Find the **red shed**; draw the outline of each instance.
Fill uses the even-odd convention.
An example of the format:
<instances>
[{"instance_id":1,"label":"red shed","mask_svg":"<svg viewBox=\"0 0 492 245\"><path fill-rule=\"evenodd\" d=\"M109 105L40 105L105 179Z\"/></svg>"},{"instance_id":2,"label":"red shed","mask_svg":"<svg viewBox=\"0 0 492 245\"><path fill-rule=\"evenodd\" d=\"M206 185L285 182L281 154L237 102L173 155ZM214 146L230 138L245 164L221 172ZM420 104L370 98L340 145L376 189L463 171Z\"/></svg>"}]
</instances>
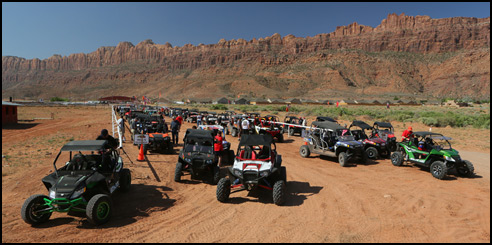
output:
<instances>
[{"instance_id":1,"label":"red shed","mask_svg":"<svg viewBox=\"0 0 492 245\"><path fill-rule=\"evenodd\" d=\"M2 101L2 124L15 124L18 122L17 111L17 106L22 106L22 105L10 102L8 102Z\"/></svg>"}]
</instances>

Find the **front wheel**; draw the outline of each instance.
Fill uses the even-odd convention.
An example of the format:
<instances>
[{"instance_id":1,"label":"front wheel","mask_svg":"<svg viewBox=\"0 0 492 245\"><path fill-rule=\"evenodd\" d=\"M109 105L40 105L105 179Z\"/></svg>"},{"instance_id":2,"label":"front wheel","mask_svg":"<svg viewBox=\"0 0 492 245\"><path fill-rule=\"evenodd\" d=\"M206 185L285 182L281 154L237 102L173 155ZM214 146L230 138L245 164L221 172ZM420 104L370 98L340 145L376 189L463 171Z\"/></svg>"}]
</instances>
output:
<instances>
[{"instance_id":1,"label":"front wheel","mask_svg":"<svg viewBox=\"0 0 492 245\"><path fill-rule=\"evenodd\" d=\"M112 203L111 199L108 195L104 194L97 194L90 199L87 205L86 214L88 219L92 224L97 225L103 224L109 221L112 213Z\"/></svg>"},{"instance_id":2,"label":"front wheel","mask_svg":"<svg viewBox=\"0 0 492 245\"><path fill-rule=\"evenodd\" d=\"M401 152L397 151L396 151L391 154L391 161L394 166L401 166L403 162L403 156Z\"/></svg>"},{"instance_id":3,"label":"front wheel","mask_svg":"<svg viewBox=\"0 0 492 245\"><path fill-rule=\"evenodd\" d=\"M430 166L430 171L432 175L432 176L438 179L442 179L446 176L447 172L447 167L445 163L441 161L434 161Z\"/></svg>"},{"instance_id":4,"label":"front wheel","mask_svg":"<svg viewBox=\"0 0 492 245\"><path fill-rule=\"evenodd\" d=\"M283 143L284 142L284 138L282 134L278 134L277 137L279 143Z\"/></svg>"},{"instance_id":5,"label":"front wheel","mask_svg":"<svg viewBox=\"0 0 492 245\"><path fill-rule=\"evenodd\" d=\"M294 127L293 129L292 127L288 129L288 134L291 136L295 135L294 134Z\"/></svg>"},{"instance_id":6,"label":"front wheel","mask_svg":"<svg viewBox=\"0 0 492 245\"><path fill-rule=\"evenodd\" d=\"M174 153L173 144L172 142L168 142L167 147L167 154L172 154Z\"/></svg>"},{"instance_id":7,"label":"front wheel","mask_svg":"<svg viewBox=\"0 0 492 245\"><path fill-rule=\"evenodd\" d=\"M222 202L226 202L229 198L231 186L231 183L229 179L225 178L221 178L217 184L216 197L218 201Z\"/></svg>"},{"instance_id":8,"label":"front wheel","mask_svg":"<svg viewBox=\"0 0 492 245\"><path fill-rule=\"evenodd\" d=\"M468 177L473 177L474 173L474 168L473 164L469 161L468 160L464 160L463 163L464 163L463 166L457 167L457 169L456 169L459 176Z\"/></svg>"},{"instance_id":9,"label":"front wheel","mask_svg":"<svg viewBox=\"0 0 492 245\"><path fill-rule=\"evenodd\" d=\"M286 168L287 167L283 166L280 168L281 179L286 183L287 183L287 179Z\"/></svg>"},{"instance_id":10,"label":"front wheel","mask_svg":"<svg viewBox=\"0 0 492 245\"><path fill-rule=\"evenodd\" d=\"M374 147L368 147L365 152L366 152L368 157L371 159L377 159L378 157L378 152L376 148Z\"/></svg>"},{"instance_id":11,"label":"front wheel","mask_svg":"<svg viewBox=\"0 0 492 245\"><path fill-rule=\"evenodd\" d=\"M176 165L174 179L175 182L179 182L181 179L183 169L183 165L182 163L178 161Z\"/></svg>"},{"instance_id":12,"label":"front wheel","mask_svg":"<svg viewBox=\"0 0 492 245\"><path fill-rule=\"evenodd\" d=\"M214 166L213 171L212 183L213 185L217 185L218 181L219 183L220 177L220 168L218 166Z\"/></svg>"},{"instance_id":13,"label":"front wheel","mask_svg":"<svg viewBox=\"0 0 492 245\"><path fill-rule=\"evenodd\" d=\"M309 147L308 145L302 145L300 149L300 153L301 157L306 158L310 156L310 152Z\"/></svg>"},{"instance_id":14,"label":"front wheel","mask_svg":"<svg viewBox=\"0 0 492 245\"><path fill-rule=\"evenodd\" d=\"M346 167L347 165L347 154L344 152L340 152L338 156L339 163L342 167Z\"/></svg>"},{"instance_id":15,"label":"front wheel","mask_svg":"<svg viewBox=\"0 0 492 245\"><path fill-rule=\"evenodd\" d=\"M277 205L281 205L285 202L286 188L285 182L283 180L280 180L276 181L273 187L273 202Z\"/></svg>"},{"instance_id":16,"label":"front wheel","mask_svg":"<svg viewBox=\"0 0 492 245\"><path fill-rule=\"evenodd\" d=\"M120 174L120 187L121 191L126 192L127 192L130 190L131 184L131 173L129 169L122 169L121 173Z\"/></svg>"},{"instance_id":17,"label":"front wheel","mask_svg":"<svg viewBox=\"0 0 492 245\"><path fill-rule=\"evenodd\" d=\"M34 225L42 223L48 221L52 213L44 211L39 211L48 208L44 200L44 198L50 199L46 195L37 194L28 198L24 203L21 209L21 216L24 221L29 224Z\"/></svg>"},{"instance_id":18,"label":"front wheel","mask_svg":"<svg viewBox=\"0 0 492 245\"><path fill-rule=\"evenodd\" d=\"M368 158L368 156L366 152L364 151L362 151L361 154L359 161L360 164L367 164Z\"/></svg>"}]
</instances>

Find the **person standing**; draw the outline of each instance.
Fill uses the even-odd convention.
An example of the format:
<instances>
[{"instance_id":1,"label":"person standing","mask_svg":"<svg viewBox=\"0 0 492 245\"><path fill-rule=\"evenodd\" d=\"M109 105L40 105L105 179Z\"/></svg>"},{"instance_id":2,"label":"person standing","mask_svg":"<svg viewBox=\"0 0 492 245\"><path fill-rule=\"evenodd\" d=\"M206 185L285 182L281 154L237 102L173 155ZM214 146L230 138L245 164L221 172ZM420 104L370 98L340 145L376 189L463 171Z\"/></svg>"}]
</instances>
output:
<instances>
[{"instance_id":1,"label":"person standing","mask_svg":"<svg viewBox=\"0 0 492 245\"><path fill-rule=\"evenodd\" d=\"M124 135L125 131L125 121L122 115L121 118L117 120L118 125L118 129L120 137L121 137L123 142L127 141L126 140Z\"/></svg>"},{"instance_id":2,"label":"person standing","mask_svg":"<svg viewBox=\"0 0 492 245\"><path fill-rule=\"evenodd\" d=\"M180 126L179 121L176 120L176 118L173 118L173 121L171 122L171 126L172 140L173 144L177 145L178 143L179 134Z\"/></svg>"},{"instance_id":3,"label":"person standing","mask_svg":"<svg viewBox=\"0 0 492 245\"><path fill-rule=\"evenodd\" d=\"M413 136L413 131L411 130L413 130L411 126L409 126L407 130L405 130L402 134L402 142L405 141L411 140L409 139L412 138Z\"/></svg>"},{"instance_id":4,"label":"person standing","mask_svg":"<svg viewBox=\"0 0 492 245\"><path fill-rule=\"evenodd\" d=\"M336 106L338 109L339 105L339 101L336 102Z\"/></svg>"},{"instance_id":5,"label":"person standing","mask_svg":"<svg viewBox=\"0 0 492 245\"><path fill-rule=\"evenodd\" d=\"M216 157L217 155L218 161L218 166L221 167L221 163L220 158L222 154L223 148L223 141L222 132L220 131L218 131L216 136L214 138L214 150Z\"/></svg>"},{"instance_id":6,"label":"person standing","mask_svg":"<svg viewBox=\"0 0 492 245\"><path fill-rule=\"evenodd\" d=\"M391 108L390 107L390 105L388 101L386 105L387 109Z\"/></svg>"},{"instance_id":7,"label":"person standing","mask_svg":"<svg viewBox=\"0 0 492 245\"><path fill-rule=\"evenodd\" d=\"M250 125L249 120L245 117L243 117L243 121L241 123L241 135L245 134L249 134L249 129Z\"/></svg>"},{"instance_id":8,"label":"person standing","mask_svg":"<svg viewBox=\"0 0 492 245\"><path fill-rule=\"evenodd\" d=\"M176 118L176 119L179 123L179 129L180 129L183 122L183 117L180 116L182 115L178 115Z\"/></svg>"},{"instance_id":9,"label":"person standing","mask_svg":"<svg viewBox=\"0 0 492 245\"><path fill-rule=\"evenodd\" d=\"M202 123L202 116L203 115L199 114L197 116L197 127L199 127Z\"/></svg>"},{"instance_id":10,"label":"person standing","mask_svg":"<svg viewBox=\"0 0 492 245\"><path fill-rule=\"evenodd\" d=\"M305 117L302 118L302 123L301 125L303 126L302 131L302 137L306 136L305 135L305 132L307 124L307 121Z\"/></svg>"}]
</instances>

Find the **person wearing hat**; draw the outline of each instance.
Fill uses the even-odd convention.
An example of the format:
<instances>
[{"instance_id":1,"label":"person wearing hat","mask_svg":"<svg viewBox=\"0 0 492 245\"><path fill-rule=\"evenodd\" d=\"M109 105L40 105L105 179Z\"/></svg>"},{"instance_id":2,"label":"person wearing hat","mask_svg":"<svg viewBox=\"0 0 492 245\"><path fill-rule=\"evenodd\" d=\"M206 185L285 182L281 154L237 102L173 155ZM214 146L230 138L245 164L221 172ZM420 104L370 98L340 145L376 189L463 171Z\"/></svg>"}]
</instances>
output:
<instances>
[{"instance_id":1,"label":"person wearing hat","mask_svg":"<svg viewBox=\"0 0 492 245\"><path fill-rule=\"evenodd\" d=\"M409 125L408 129L403 132L402 137L402 142L404 141L411 140L409 139L413 137L413 133L411 125L410 127Z\"/></svg>"},{"instance_id":2,"label":"person wearing hat","mask_svg":"<svg viewBox=\"0 0 492 245\"><path fill-rule=\"evenodd\" d=\"M106 140L106 145L107 149L111 148L112 149L116 149L118 145L118 144L115 138L110 135L109 134L107 129L103 129L102 131L101 129L101 134L95 139L98 140Z\"/></svg>"}]
</instances>

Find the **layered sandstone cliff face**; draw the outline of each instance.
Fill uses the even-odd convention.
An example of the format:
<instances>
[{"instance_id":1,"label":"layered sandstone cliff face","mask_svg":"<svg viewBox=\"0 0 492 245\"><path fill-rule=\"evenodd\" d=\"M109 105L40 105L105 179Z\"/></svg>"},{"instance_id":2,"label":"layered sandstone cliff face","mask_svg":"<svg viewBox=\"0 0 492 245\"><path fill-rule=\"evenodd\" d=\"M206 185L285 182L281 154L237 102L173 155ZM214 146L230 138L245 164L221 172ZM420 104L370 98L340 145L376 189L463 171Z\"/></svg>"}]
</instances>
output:
<instances>
[{"instance_id":1,"label":"layered sandstone cliff face","mask_svg":"<svg viewBox=\"0 0 492 245\"><path fill-rule=\"evenodd\" d=\"M159 89L166 95L178 98L193 96L200 97L211 97L207 92L178 94L182 91L187 91L185 84L195 87L205 86L213 91L221 91L224 95L235 96L239 94L268 97L273 93L283 96L298 96L298 87L312 86L318 96L330 96L330 90L351 90L362 93L381 92L438 95L444 92L458 96L490 97L490 18L460 18L432 19L427 16L411 16L391 14L375 28L355 23L337 28L334 32L304 38L288 35L282 38L279 34L248 41L242 39L226 41L222 39L216 44L195 46L188 44L181 47L173 47L168 43L162 45L146 40L134 45L128 42L121 42L115 47L102 47L89 54L73 54L63 57L56 55L44 60L35 59L29 60L13 56L2 57L2 96L26 88L31 94L24 92L24 96L50 96L49 90L44 90L38 86L55 86L51 94L77 90L77 95L88 93L100 95L109 91L123 95L133 95L141 93L155 93ZM399 53L404 55L388 57L389 53ZM254 91L263 86L265 93ZM152 90L142 84L153 85ZM488 86L487 90L476 87ZM470 63L463 64L463 59ZM78 86L84 86L83 91Z\"/></svg>"}]
</instances>

